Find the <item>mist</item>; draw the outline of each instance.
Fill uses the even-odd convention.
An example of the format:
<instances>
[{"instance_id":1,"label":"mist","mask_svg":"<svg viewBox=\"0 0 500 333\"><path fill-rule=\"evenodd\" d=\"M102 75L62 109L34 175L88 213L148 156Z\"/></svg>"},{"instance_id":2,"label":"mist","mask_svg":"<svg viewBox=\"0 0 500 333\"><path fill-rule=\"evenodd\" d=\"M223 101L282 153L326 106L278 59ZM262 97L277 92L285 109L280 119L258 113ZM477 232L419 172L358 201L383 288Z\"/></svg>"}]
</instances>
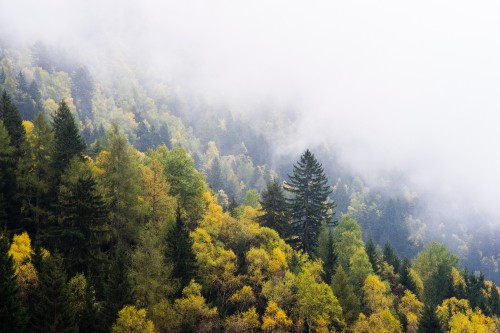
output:
<instances>
[{"instance_id":1,"label":"mist","mask_svg":"<svg viewBox=\"0 0 500 333\"><path fill-rule=\"evenodd\" d=\"M38 40L67 49L75 57L102 69L118 59L126 59L146 75L162 80L217 103L227 104L248 118L267 116L257 107L268 101L280 111L293 110L297 115L295 130L286 132L276 144L275 154L299 154L304 148L325 143L335 146L343 163L374 183L381 174L392 170L404 173L412 185L428 197L441 202L441 207L463 207L492 214L500 222L500 159L498 146L500 133L497 129L500 118L500 45L498 41L500 3L492 1L471 2L461 1L421 1L412 3L396 1L305 2L301 1L122 1L20 1L3 2L0 11L0 38L27 45Z\"/></svg>"}]
</instances>

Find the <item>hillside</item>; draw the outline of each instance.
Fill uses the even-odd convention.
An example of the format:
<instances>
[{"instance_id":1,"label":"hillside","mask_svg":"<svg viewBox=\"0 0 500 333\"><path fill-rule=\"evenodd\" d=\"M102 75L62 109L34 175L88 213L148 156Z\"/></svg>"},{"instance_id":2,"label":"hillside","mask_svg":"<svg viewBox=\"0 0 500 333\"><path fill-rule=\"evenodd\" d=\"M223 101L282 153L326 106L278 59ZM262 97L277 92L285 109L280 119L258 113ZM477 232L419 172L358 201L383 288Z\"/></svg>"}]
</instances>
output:
<instances>
[{"instance_id":1,"label":"hillside","mask_svg":"<svg viewBox=\"0 0 500 333\"><path fill-rule=\"evenodd\" d=\"M372 185L340 163L332 146L310 147L325 171L327 199L319 202L335 202L333 210L326 209L312 228L311 245L306 246L298 213L288 212L298 192L282 190L290 186L301 152L281 154L277 130L294 127L294 114L272 110L267 119L249 119L226 105L220 105L184 92L164 82L143 77L123 60L105 75L89 64L75 62L62 50L38 43L26 49L4 45L0 51L0 87L2 91L0 138L2 167L0 217L4 231L2 238L2 298L7 306L0 314L5 331L47 331L52 324L69 331L96 332L126 332L129 325L142 332L226 332L344 331L367 332L413 332L429 325L448 332L463 327L471 331L480 326L486 333L499 331L500 301L495 283L499 282L497 229L486 224L487 218L473 214L452 219L446 214L430 216L429 204L407 185L404 177L388 174L383 185ZM283 201L282 210L265 204L274 180ZM486 223L479 231L456 227L464 220L472 218ZM279 222L265 220L262 216L282 212ZM50 310L58 315L49 318Z\"/></svg>"}]
</instances>

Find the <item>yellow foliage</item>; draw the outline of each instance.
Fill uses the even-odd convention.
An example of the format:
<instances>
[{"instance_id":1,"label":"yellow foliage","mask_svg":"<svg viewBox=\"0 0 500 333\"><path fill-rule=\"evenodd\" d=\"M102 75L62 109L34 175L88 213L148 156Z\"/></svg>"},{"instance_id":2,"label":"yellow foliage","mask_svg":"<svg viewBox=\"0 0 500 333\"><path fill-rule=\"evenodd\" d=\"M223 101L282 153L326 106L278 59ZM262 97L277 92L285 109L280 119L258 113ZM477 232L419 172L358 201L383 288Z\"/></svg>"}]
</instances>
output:
<instances>
[{"instance_id":1,"label":"yellow foliage","mask_svg":"<svg viewBox=\"0 0 500 333\"><path fill-rule=\"evenodd\" d=\"M370 311L374 312L378 312L383 309L387 309L391 304L391 300L386 296L387 290L386 285L375 275L369 275L366 279L363 288L365 302Z\"/></svg>"},{"instance_id":2,"label":"yellow foliage","mask_svg":"<svg viewBox=\"0 0 500 333\"><path fill-rule=\"evenodd\" d=\"M388 309L384 309L367 317L363 314L360 314L358 319L354 326L353 331L355 333L401 333L402 329L401 325L399 321Z\"/></svg>"},{"instance_id":3,"label":"yellow foliage","mask_svg":"<svg viewBox=\"0 0 500 333\"><path fill-rule=\"evenodd\" d=\"M420 319L423 310L424 304L418 300L418 299L410 290L405 290L404 295L401 299L398 308L399 312L406 317L407 325L407 333L416 333L418 327L418 323Z\"/></svg>"},{"instance_id":4,"label":"yellow foliage","mask_svg":"<svg viewBox=\"0 0 500 333\"><path fill-rule=\"evenodd\" d=\"M117 320L112 327L112 333L156 333L154 325L151 321L146 318L146 309L141 309L137 310L135 306L126 306L119 311Z\"/></svg>"},{"instance_id":5,"label":"yellow foliage","mask_svg":"<svg viewBox=\"0 0 500 333\"><path fill-rule=\"evenodd\" d=\"M254 303L256 299L253 292L252 287L246 285L236 292L230 297L229 301L233 303L238 304L240 309L246 308L253 303Z\"/></svg>"},{"instance_id":6,"label":"yellow foliage","mask_svg":"<svg viewBox=\"0 0 500 333\"><path fill-rule=\"evenodd\" d=\"M98 155L96 159L96 163L94 165L93 163L93 168L92 170L95 175L100 176L106 173L106 169L104 167L100 167L107 165L111 155L110 152L102 150Z\"/></svg>"},{"instance_id":7,"label":"yellow foliage","mask_svg":"<svg viewBox=\"0 0 500 333\"><path fill-rule=\"evenodd\" d=\"M258 331L260 324L258 315L254 306L247 311L239 314L232 315L226 319L226 332L235 332L233 333L247 332L249 333Z\"/></svg>"},{"instance_id":8,"label":"yellow foliage","mask_svg":"<svg viewBox=\"0 0 500 333\"><path fill-rule=\"evenodd\" d=\"M441 305L437 306L436 311L437 316L440 323L441 327L446 328L451 317L456 314L459 313L465 314L471 311L470 306L468 300L462 299L458 299L453 297L443 301Z\"/></svg>"},{"instance_id":9,"label":"yellow foliage","mask_svg":"<svg viewBox=\"0 0 500 333\"><path fill-rule=\"evenodd\" d=\"M20 265L26 261L31 259L32 250L31 247L31 241L29 236L27 232L23 232L22 234L18 235L14 235L13 240L11 246L9 250L9 255L11 255L15 263L16 268Z\"/></svg>"},{"instance_id":10,"label":"yellow foliage","mask_svg":"<svg viewBox=\"0 0 500 333\"><path fill-rule=\"evenodd\" d=\"M482 314L480 310L475 311L470 311L466 314L462 313L457 313L452 316L448 324L450 333L493 333L497 332L495 322L490 318Z\"/></svg>"},{"instance_id":11,"label":"yellow foliage","mask_svg":"<svg viewBox=\"0 0 500 333\"><path fill-rule=\"evenodd\" d=\"M24 120L23 122L22 120L22 124L25 130L25 132L27 136L31 135L32 132L34 128L34 124L30 121L28 121Z\"/></svg>"},{"instance_id":12,"label":"yellow foliage","mask_svg":"<svg viewBox=\"0 0 500 333\"><path fill-rule=\"evenodd\" d=\"M287 316L285 312L273 301L269 301L267 308L263 317L262 329L264 332L281 333L289 332L291 330L292 322Z\"/></svg>"}]
</instances>

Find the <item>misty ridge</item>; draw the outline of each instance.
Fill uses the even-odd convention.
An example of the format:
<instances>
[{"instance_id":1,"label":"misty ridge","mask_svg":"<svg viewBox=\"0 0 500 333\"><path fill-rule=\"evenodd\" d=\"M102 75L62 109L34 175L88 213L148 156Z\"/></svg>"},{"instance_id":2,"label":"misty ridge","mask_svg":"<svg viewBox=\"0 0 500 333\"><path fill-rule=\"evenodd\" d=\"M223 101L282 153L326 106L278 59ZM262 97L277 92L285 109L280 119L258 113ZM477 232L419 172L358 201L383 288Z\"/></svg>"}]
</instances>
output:
<instances>
[{"instance_id":1,"label":"misty ridge","mask_svg":"<svg viewBox=\"0 0 500 333\"><path fill-rule=\"evenodd\" d=\"M18 289L28 313L24 329L43 321L37 282L51 270L66 273L68 294L83 294L88 302L65 319L81 331L119 332L127 316L141 318L143 332L337 331L364 332L382 317L398 332L417 332L433 325L452 332L455 323L444 308L460 307L471 322L479 317L492 332L499 328L496 284L500 284L500 187L499 124L500 48L495 41L500 25L496 17L500 5L490 2L473 6L464 2L404 4L396 1L337 3L196 1L49 1L19 1L0 5L0 85L4 110L18 109L30 149L17 147L6 110L1 113L0 141L6 148L0 164L12 156L20 160L2 169L0 211L10 243L34 248L26 257L12 255L17 275L22 266L27 277ZM265 219L271 215L286 224L300 224L300 213L293 210L300 182L293 183L302 162L311 165L321 164L315 171L327 184L321 195L323 221L319 217L311 240ZM308 287L315 285L329 305L321 315L301 308L299 304L313 304ZM54 146L54 154L34 164L43 171L32 179L26 151L44 151L45 146ZM77 213L71 209L84 195L91 198L95 213ZM58 147L57 124L76 123L65 143ZM90 228L78 236L76 222L88 215ZM89 246L78 256L71 255L85 236ZM271 205L277 215L270 214L265 201L275 195L281 199ZM414 319L404 307L407 301L418 310ZM75 146L75 151L56 156L63 147ZM86 316L98 319L93 327L86 327ZM436 263L432 275L424 262ZM16 180L20 185L14 191L7 186Z\"/></svg>"}]
</instances>

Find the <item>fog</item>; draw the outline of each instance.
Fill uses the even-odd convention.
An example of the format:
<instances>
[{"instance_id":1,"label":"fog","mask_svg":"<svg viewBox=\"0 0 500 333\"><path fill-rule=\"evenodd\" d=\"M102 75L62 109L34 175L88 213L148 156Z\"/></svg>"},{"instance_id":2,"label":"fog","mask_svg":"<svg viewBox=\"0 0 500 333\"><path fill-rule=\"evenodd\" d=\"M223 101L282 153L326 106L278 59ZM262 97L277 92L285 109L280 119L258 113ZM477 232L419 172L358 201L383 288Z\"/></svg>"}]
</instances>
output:
<instances>
[{"instance_id":1,"label":"fog","mask_svg":"<svg viewBox=\"0 0 500 333\"><path fill-rule=\"evenodd\" d=\"M344 163L374 182L380 173L392 170L402 171L416 188L442 202L442 207L465 205L476 210L492 213L500 219L500 158L499 154L500 132L497 127L500 123L500 45L498 41L500 4L495 1L470 2L466 1L228 1L82 1L18 1L2 2L0 9L0 36L23 44L41 40L50 45L62 46L80 59L102 65L113 59L127 59L144 72L217 102L230 104L250 117L266 117L256 109L264 101L270 101L281 109L298 111L297 130L281 141L275 153L300 153L303 148L327 142L334 145Z\"/></svg>"}]
</instances>

